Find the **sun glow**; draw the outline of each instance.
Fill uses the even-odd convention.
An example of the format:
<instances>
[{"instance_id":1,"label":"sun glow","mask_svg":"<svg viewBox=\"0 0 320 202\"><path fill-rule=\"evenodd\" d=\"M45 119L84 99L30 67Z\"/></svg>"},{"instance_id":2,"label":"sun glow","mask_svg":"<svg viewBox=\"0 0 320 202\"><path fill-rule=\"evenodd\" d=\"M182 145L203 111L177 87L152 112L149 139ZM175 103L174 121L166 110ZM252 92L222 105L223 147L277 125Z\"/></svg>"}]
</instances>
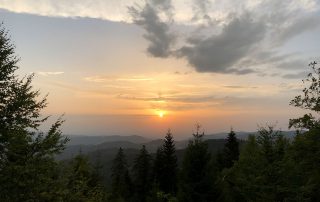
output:
<instances>
[{"instance_id":1,"label":"sun glow","mask_svg":"<svg viewBox=\"0 0 320 202\"><path fill-rule=\"evenodd\" d=\"M165 112L163 111L158 111L158 116L161 118L163 118L165 114Z\"/></svg>"}]
</instances>

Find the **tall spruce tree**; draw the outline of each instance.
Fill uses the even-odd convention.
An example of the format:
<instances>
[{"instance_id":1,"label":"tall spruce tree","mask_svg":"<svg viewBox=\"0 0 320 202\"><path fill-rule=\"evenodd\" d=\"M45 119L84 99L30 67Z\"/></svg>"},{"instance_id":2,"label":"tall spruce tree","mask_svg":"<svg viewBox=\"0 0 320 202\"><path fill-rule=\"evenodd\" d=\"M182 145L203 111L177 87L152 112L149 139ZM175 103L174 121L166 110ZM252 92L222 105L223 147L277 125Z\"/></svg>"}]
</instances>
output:
<instances>
[{"instance_id":1,"label":"tall spruce tree","mask_svg":"<svg viewBox=\"0 0 320 202\"><path fill-rule=\"evenodd\" d=\"M223 160L224 164L224 168L229 168L233 166L234 162L238 160L239 158L239 143L235 133L232 129L228 135L227 140L227 141L225 144L223 152L224 153Z\"/></svg>"},{"instance_id":2,"label":"tall spruce tree","mask_svg":"<svg viewBox=\"0 0 320 202\"><path fill-rule=\"evenodd\" d=\"M148 197L150 196L150 194L152 186L152 160L150 155L146 149L145 145L143 145L138 156L136 158L134 162L133 169L133 175L134 193L135 191L134 197L134 201L141 202L146 202Z\"/></svg>"},{"instance_id":3,"label":"tall spruce tree","mask_svg":"<svg viewBox=\"0 0 320 202\"><path fill-rule=\"evenodd\" d=\"M54 159L54 155L58 153L63 149L67 139L63 138L59 129L64 120L60 119L53 125L47 134L41 133L38 128L48 117L41 117L41 110L47 106L46 98L39 99L40 92L33 89L32 84L33 74L20 79L15 72L19 69L17 65L18 59L15 54L15 49L5 28L2 23L0 26L0 188L0 197L2 201L57 201L63 195L60 184L57 176L58 170L57 164Z\"/></svg>"},{"instance_id":4,"label":"tall spruce tree","mask_svg":"<svg viewBox=\"0 0 320 202\"><path fill-rule=\"evenodd\" d=\"M194 201L203 202L215 201L214 190L214 178L212 173L211 164L211 156L208 150L208 146L202 139L204 132L200 132L201 127L198 123L196 126L196 133L193 134L194 138L193 140L189 142L188 146L184 155L182 166L181 176L180 183L180 187L178 195L179 201L192 202Z\"/></svg>"},{"instance_id":5,"label":"tall spruce tree","mask_svg":"<svg viewBox=\"0 0 320 202\"><path fill-rule=\"evenodd\" d=\"M155 185L156 191L163 191L160 188L160 184L162 180L164 171L163 172L164 156L163 147L159 147L156 152L155 158L153 166L153 178Z\"/></svg>"},{"instance_id":6,"label":"tall spruce tree","mask_svg":"<svg viewBox=\"0 0 320 202\"><path fill-rule=\"evenodd\" d=\"M169 129L165 137L164 144L163 142L162 148L158 149L157 152L154 166L155 168L155 179L158 185L160 190L167 194L170 194L175 195L177 190L177 172L178 174L177 165L177 160L174 142L172 134L170 130Z\"/></svg>"},{"instance_id":7,"label":"tall spruce tree","mask_svg":"<svg viewBox=\"0 0 320 202\"><path fill-rule=\"evenodd\" d=\"M111 174L112 180L112 185L111 183L112 189L112 197L111 195L112 200L117 201L121 201L121 200L125 201L129 201L133 190L131 178L130 178L128 166L124 152L122 148L119 148L119 150L114 160L113 159L112 172L112 176Z\"/></svg>"}]
</instances>

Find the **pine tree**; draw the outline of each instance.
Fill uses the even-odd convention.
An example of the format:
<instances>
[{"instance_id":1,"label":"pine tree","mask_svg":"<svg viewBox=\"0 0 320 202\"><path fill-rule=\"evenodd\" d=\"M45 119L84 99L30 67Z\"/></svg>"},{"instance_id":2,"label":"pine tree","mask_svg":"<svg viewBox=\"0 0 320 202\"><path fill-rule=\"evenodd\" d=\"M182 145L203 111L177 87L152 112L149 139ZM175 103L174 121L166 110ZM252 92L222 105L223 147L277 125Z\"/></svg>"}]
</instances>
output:
<instances>
[{"instance_id":1,"label":"pine tree","mask_svg":"<svg viewBox=\"0 0 320 202\"><path fill-rule=\"evenodd\" d=\"M193 202L194 201L205 202L214 201L214 179L211 168L210 162L212 157L208 151L208 147L206 143L202 139L204 132L200 133L201 126L196 124L196 133L193 134L194 138L193 140L189 142L188 146L184 155L182 167L180 185L180 189L178 195L179 201Z\"/></svg>"},{"instance_id":2,"label":"pine tree","mask_svg":"<svg viewBox=\"0 0 320 202\"><path fill-rule=\"evenodd\" d=\"M177 160L174 142L172 134L170 130L168 130L167 134L166 134L162 150L162 160L161 164L157 165L160 169L161 168L160 172L161 172L159 179L158 178L159 186L160 190L164 192L165 193L175 195L175 194L177 190L177 172L178 174L177 167Z\"/></svg>"},{"instance_id":3,"label":"pine tree","mask_svg":"<svg viewBox=\"0 0 320 202\"><path fill-rule=\"evenodd\" d=\"M113 200L120 200L129 201L130 198L133 190L132 189L132 184L126 159L124 152L122 148L119 148L119 150L114 160L113 159L112 172L112 176L111 174L112 180L112 196L111 196Z\"/></svg>"},{"instance_id":4,"label":"pine tree","mask_svg":"<svg viewBox=\"0 0 320 202\"><path fill-rule=\"evenodd\" d=\"M234 162L238 160L239 158L239 143L235 133L232 129L228 135L227 140L227 141L224 147L223 154L223 168L229 168L233 166Z\"/></svg>"},{"instance_id":5,"label":"pine tree","mask_svg":"<svg viewBox=\"0 0 320 202\"><path fill-rule=\"evenodd\" d=\"M160 188L160 183L161 183L164 176L163 166L164 164L164 156L163 147L159 147L156 152L156 154L153 166L153 178L155 185L154 184L156 191L162 190Z\"/></svg>"},{"instance_id":6,"label":"pine tree","mask_svg":"<svg viewBox=\"0 0 320 202\"><path fill-rule=\"evenodd\" d=\"M139 202L143 202L147 201L148 196L149 197L152 186L151 160L152 160L150 155L146 149L145 145L143 145L138 156L136 158L134 162L133 171L133 180L135 196L134 195L134 200Z\"/></svg>"},{"instance_id":7,"label":"pine tree","mask_svg":"<svg viewBox=\"0 0 320 202\"><path fill-rule=\"evenodd\" d=\"M54 123L47 134L41 133L38 128L43 122L47 120L47 117L41 117L41 110L47 106L46 98L39 99L40 92L33 89L31 84L33 75L27 76L21 79L16 75L18 58L15 55L15 48L12 44L6 30L1 23L0 28L0 188L0 197L2 201L57 201L63 192L60 188L60 181L57 175L59 172L58 166L54 159L54 155L63 150L67 139L62 137L60 127L63 122L61 119Z\"/></svg>"}]
</instances>

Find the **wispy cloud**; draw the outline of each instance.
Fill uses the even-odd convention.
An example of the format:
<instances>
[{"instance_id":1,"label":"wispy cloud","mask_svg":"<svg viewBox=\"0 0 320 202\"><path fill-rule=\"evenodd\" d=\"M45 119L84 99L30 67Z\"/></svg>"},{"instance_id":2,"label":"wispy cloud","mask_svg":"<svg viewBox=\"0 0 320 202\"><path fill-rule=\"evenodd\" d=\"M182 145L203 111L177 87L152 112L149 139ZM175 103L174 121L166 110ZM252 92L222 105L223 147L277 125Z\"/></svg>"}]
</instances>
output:
<instances>
[{"instance_id":1,"label":"wispy cloud","mask_svg":"<svg viewBox=\"0 0 320 202\"><path fill-rule=\"evenodd\" d=\"M125 81L132 82L147 81L151 81L155 79L148 77L137 76L127 77L123 77L105 76L91 76L89 77L85 77L84 80L89 82L102 83L112 81Z\"/></svg>"},{"instance_id":2,"label":"wispy cloud","mask_svg":"<svg viewBox=\"0 0 320 202\"><path fill-rule=\"evenodd\" d=\"M223 88L236 89L255 89L259 87L255 86L249 86L235 85L226 85L222 87L225 87Z\"/></svg>"},{"instance_id":3,"label":"wispy cloud","mask_svg":"<svg viewBox=\"0 0 320 202\"><path fill-rule=\"evenodd\" d=\"M42 72L38 72L36 73L42 76L51 76L64 74L65 73L61 71L53 72L44 72L40 71Z\"/></svg>"},{"instance_id":4,"label":"wispy cloud","mask_svg":"<svg viewBox=\"0 0 320 202\"><path fill-rule=\"evenodd\" d=\"M44 16L65 17L69 17L73 18L78 17L86 17L102 19L106 20L119 21L124 21L128 18L126 13L128 5L132 4L135 0L95 0L94 2L91 0L40 0L42 1L34 0L0 0L0 8L6 9L13 12L34 14Z\"/></svg>"},{"instance_id":5,"label":"wispy cloud","mask_svg":"<svg viewBox=\"0 0 320 202\"><path fill-rule=\"evenodd\" d=\"M124 94L120 94L116 97L120 99L133 100L147 101L154 102L171 102L190 103L196 103L213 102L217 102L217 101L221 102L222 100L221 98L217 98L214 96L193 95L186 95L166 96L161 96L155 97L157 96L151 96L147 97L131 95Z\"/></svg>"},{"instance_id":6,"label":"wispy cloud","mask_svg":"<svg viewBox=\"0 0 320 202\"><path fill-rule=\"evenodd\" d=\"M151 78L140 78L136 77L138 78L121 78L115 79L118 81L151 81L155 79Z\"/></svg>"}]
</instances>

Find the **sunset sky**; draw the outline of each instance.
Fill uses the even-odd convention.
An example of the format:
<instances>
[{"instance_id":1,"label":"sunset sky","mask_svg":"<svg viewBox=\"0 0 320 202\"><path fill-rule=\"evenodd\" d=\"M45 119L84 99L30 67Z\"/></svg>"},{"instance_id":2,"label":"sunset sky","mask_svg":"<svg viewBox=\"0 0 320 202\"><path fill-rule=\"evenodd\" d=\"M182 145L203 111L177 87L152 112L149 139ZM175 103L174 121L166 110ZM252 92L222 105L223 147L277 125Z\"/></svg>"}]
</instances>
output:
<instances>
[{"instance_id":1,"label":"sunset sky","mask_svg":"<svg viewBox=\"0 0 320 202\"><path fill-rule=\"evenodd\" d=\"M308 65L311 61L319 61L320 53L320 3L316 0L174 0L17 0L0 0L0 19L9 31L17 53L21 59L19 63L19 75L35 73L34 87L41 90L43 97L49 92L49 104L43 114L53 114L50 124L59 115L65 113L66 122L63 128L64 134L111 135L129 135L133 134L154 137L164 136L169 127L177 139L191 136L195 123L202 123L206 133L228 132L232 126L237 131L255 131L260 124L277 123L277 127L287 131L288 119L298 116L305 112L289 106L290 100L302 91L302 80L309 70Z\"/></svg>"}]
</instances>

